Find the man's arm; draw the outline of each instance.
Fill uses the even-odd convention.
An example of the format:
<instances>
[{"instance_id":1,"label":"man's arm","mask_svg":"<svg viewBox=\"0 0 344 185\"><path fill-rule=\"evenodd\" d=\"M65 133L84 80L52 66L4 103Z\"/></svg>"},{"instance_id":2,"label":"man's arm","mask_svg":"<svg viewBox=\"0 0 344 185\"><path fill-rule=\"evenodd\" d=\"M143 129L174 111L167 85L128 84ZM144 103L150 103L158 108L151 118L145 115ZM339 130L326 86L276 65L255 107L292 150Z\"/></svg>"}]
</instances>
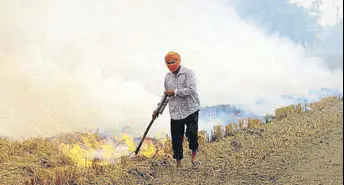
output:
<instances>
[{"instance_id":1,"label":"man's arm","mask_svg":"<svg viewBox=\"0 0 344 185\"><path fill-rule=\"evenodd\" d=\"M197 93L196 92L196 80L195 73L191 70L186 73L186 86L185 88L175 89L174 91L176 96L184 97L189 95Z\"/></svg>"},{"instance_id":2,"label":"man's arm","mask_svg":"<svg viewBox=\"0 0 344 185\"><path fill-rule=\"evenodd\" d=\"M164 107L168 104L169 100L169 96L168 98L167 96L165 102L162 102L164 98L165 94L163 94L160 101L157 105L157 106L154 111L157 111L161 103L163 103L162 107ZM162 111L161 109L159 113L162 114L163 109Z\"/></svg>"}]
</instances>

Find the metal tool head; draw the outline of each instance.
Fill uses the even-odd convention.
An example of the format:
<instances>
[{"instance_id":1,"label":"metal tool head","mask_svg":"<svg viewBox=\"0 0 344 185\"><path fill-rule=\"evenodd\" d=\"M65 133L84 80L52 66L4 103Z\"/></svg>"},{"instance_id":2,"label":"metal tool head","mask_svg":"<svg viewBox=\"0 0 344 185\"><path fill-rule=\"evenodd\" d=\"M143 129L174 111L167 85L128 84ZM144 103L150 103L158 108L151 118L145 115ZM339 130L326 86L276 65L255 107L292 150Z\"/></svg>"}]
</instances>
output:
<instances>
[{"instance_id":1,"label":"metal tool head","mask_svg":"<svg viewBox=\"0 0 344 185\"><path fill-rule=\"evenodd\" d=\"M135 152L133 151L129 153L129 158L132 158L136 156Z\"/></svg>"}]
</instances>

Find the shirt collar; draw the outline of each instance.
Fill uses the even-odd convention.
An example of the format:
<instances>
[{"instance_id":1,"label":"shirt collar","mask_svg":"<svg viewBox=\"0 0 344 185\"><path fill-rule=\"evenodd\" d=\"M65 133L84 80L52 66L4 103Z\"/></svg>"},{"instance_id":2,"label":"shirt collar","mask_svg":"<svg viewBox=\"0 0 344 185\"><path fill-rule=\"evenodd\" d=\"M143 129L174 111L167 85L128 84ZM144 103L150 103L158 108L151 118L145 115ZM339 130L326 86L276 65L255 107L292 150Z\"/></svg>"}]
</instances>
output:
<instances>
[{"instance_id":1,"label":"shirt collar","mask_svg":"<svg viewBox=\"0 0 344 185\"><path fill-rule=\"evenodd\" d=\"M185 68L184 67L180 65L180 68L177 74L175 74L171 72L172 74L177 76L178 75L185 73Z\"/></svg>"}]
</instances>

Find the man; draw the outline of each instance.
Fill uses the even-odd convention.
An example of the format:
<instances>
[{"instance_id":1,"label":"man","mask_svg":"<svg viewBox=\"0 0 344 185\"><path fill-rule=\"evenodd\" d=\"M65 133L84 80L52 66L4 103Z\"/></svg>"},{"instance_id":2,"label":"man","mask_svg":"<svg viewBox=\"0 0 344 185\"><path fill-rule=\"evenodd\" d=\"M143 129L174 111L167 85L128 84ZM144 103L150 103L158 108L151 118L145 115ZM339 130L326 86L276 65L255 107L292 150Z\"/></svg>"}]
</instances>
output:
<instances>
[{"instance_id":1,"label":"man","mask_svg":"<svg viewBox=\"0 0 344 185\"><path fill-rule=\"evenodd\" d=\"M171 131L173 153L173 157L177 162L177 168L183 167L181 161L183 158L183 145L184 131L189 143L189 147L192 151L192 163L194 167L199 167L200 163L196 159L198 148L198 121L199 115L200 103L198 95L196 88L196 80L195 75L193 71L185 67L180 65L181 59L180 55L175 52L168 52L165 57L165 62L170 72L166 74L164 83L165 89L164 96L165 94L168 96L165 102L169 104L169 108L171 119L170 127ZM157 109L153 113L153 117L158 116ZM186 125L186 131L184 130Z\"/></svg>"}]
</instances>

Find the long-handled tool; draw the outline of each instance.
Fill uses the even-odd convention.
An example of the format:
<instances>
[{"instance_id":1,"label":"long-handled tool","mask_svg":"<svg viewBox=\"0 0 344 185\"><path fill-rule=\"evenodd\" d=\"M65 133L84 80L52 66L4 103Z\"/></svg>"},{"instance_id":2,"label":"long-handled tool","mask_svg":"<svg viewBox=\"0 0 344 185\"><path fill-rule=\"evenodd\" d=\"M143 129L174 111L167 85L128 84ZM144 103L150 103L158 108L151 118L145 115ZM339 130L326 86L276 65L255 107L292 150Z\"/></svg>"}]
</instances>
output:
<instances>
[{"instance_id":1,"label":"long-handled tool","mask_svg":"<svg viewBox=\"0 0 344 185\"><path fill-rule=\"evenodd\" d=\"M143 136L138 146L135 151L135 156L137 155L144 140L148 132L154 121L158 116L159 114L163 114L162 113L165 108L167 104L166 102L167 98L167 95L165 94L161 102L160 102L156 113L153 117L145 131Z\"/></svg>"}]
</instances>

